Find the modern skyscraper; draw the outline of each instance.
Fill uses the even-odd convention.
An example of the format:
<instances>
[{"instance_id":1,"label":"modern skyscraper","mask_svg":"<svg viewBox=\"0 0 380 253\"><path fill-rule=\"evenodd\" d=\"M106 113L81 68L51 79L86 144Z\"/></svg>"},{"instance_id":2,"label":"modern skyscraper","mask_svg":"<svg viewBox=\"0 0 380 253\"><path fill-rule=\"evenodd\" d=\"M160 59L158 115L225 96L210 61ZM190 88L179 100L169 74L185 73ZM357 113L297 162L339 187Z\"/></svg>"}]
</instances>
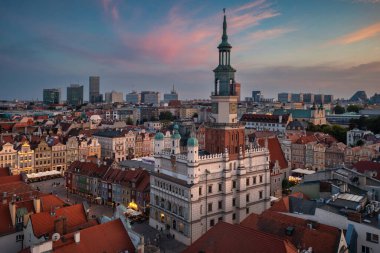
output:
<instances>
[{"instance_id":1,"label":"modern skyscraper","mask_svg":"<svg viewBox=\"0 0 380 253\"><path fill-rule=\"evenodd\" d=\"M160 94L159 92L149 91L142 91L141 94L141 103L150 104L159 105L160 101Z\"/></svg>"},{"instance_id":2,"label":"modern skyscraper","mask_svg":"<svg viewBox=\"0 0 380 253\"><path fill-rule=\"evenodd\" d=\"M137 91L133 91L133 92L126 94L126 102L128 103L135 104L139 104L141 101L141 94L136 92Z\"/></svg>"},{"instance_id":3,"label":"modern skyscraper","mask_svg":"<svg viewBox=\"0 0 380 253\"><path fill-rule=\"evenodd\" d=\"M89 79L89 99L90 103L97 103L102 102L103 98L101 94L100 93L100 77L98 76L90 76Z\"/></svg>"},{"instance_id":4,"label":"modern skyscraper","mask_svg":"<svg viewBox=\"0 0 380 253\"><path fill-rule=\"evenodd\" d=\"M123 101L123 93L121 92L112 91L110 92L106 92L105 95L105 102L108 103L122 103Z\"/></svg>"},{"instance_id":5,"label":"modern skyscraper","mask_svg":"<svg viewBox=\"0 0 380 253\"><path fill-rule=\"evenodd\" d=\"M255 90L257 91L252 91L252 101L255 102L260 102L262 98L262 94L261 91Z\"/></svg>"},{"instance_id":6,"label":"modern skyscraper","mask_svg":"<svg viewBox=\"0 0 380 253\"><path fill-rule=\"evenodd\" d=\"M178 100L178 93L175 91L174 86L173 84L173 88L171 92L167 94L164 94L164 101L165 103L169 103L169 102L174 100Z\"/></svg>"},{"instance_id":7,"label":"modern skyscraper","mask_svg":"<svg viewBox=\"0 0 380 253\"><path fill-rule=\"evenodd\" d=\"M61 93L60 89L59 89L53 88L55 89L43 89L43 103L47 105L55 104L59 104L60 103Z\"/></svg>"},{"instance_id":8,"label":"modern skyscraper","mask_svg":"<svg viewBox=\"0 0 380 253\"><path fill-rule=\"evenodd\" d=\"M79 105L83 104L83 86L82 86L78 84L72 84L68 87L67 88L67 104L77 106L75 105Z\"/></svg>"}]
</instances>

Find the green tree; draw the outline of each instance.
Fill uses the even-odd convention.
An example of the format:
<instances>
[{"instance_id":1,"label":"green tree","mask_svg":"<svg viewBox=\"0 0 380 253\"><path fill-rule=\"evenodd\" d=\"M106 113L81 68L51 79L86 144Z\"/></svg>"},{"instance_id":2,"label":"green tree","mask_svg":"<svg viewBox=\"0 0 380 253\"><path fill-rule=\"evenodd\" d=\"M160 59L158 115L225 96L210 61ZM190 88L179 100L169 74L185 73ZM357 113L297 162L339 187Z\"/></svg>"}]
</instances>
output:
<instances>
[{"instance_id":1,"label":"green tree","mask_svg":"<svg viewBox=\"0 0 380 253\"><path fill-rule=\"evenodd\" d=\"M161 113L160 111L159 120L163 121L167 120L165 121L172 121L174 118L173 114L169 111L162 111Z\"/></svg>"},{"instance_id":2,"label":"green tree","mask_svg":"<svg viewBox=\"0 0 380 253\"><path fill-rule=\"evenodd\" d=\"M339 104L335 106L333 110L334 110L335 114L341 114L345 113L345 108L341 106Z\"/></svg>"},{"instance_id":3,"label":"green tree","mask_svg":"<svg viewBox=\"0 0 380 253\"><path fill-rule=\"evenodd\" d=\"M347 112L354 112L358 113L361 109L363 109L361 106L352 104L352 105L347 106Z\"/></svg>"},{"instance_id":4,"label":"green tree","mask_svg":"<svg viewBox=\"0 0 380 253\"><path fill-rule=\"evenodd\" d=\"M128 117L126 121L126 124L129 125L133 125L133 119L132 121L131 117Z\"/></svg>"},{"instance_id":5,"label":"green tree","mask_svg":"<svg viewBox=\"0 0 380 253\"><path fill-rule=\"evenodd\" d=\"M364 145L364 141L360 139L356 142L357 147L358 146L363 146Z\"/></svg>"}]
</instances>

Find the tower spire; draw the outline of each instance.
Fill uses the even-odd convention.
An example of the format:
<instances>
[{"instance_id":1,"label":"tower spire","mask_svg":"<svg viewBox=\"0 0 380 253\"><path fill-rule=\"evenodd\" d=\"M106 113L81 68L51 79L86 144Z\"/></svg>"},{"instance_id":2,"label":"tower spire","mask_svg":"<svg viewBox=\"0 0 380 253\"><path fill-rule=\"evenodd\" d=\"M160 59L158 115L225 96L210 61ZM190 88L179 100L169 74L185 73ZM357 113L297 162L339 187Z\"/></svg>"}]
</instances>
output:
<instances>
[{"instance_id":1,"label":"tower spire","mask_svg":"<svg viewBox=\"0 0 380 253\"><path fill-rule=\"evenodd\" d=\"M227 29L227 25L225 12L225 8L223 8L224 17L223 26L223 32L222 39L222 43L228 43L227 40L228 42Z\"/></svg>"}]
</instances>

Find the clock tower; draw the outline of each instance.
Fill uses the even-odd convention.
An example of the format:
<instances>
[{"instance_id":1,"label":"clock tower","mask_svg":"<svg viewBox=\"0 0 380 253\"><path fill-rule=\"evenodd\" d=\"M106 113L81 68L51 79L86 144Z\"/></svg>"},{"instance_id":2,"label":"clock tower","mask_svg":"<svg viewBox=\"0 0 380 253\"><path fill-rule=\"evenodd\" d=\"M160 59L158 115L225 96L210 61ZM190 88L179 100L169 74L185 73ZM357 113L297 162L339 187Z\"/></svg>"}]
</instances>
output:
<instances>
[{"instance_id":1,"label":"clock tower","mask_svg":"<svg viewBox=\"0 0 380 253\"><path fill-rule=\"evenodd\" d=\"M215 76L214 85L214 90L211 95L212 105L212 110L211 123L206 126L206 150L211 153L220 153L228 151L230 159L237 159L240 147L244 150L244 126L238 123L237 114L237 108L238 96L236 87L235 76L236 71L230 64L230 55L232 46L228 43L227 26L226 16L224 8L223 31L222 40L218 47L219 53L219 64L213 71Z\"/></svg>"}]
</instances>

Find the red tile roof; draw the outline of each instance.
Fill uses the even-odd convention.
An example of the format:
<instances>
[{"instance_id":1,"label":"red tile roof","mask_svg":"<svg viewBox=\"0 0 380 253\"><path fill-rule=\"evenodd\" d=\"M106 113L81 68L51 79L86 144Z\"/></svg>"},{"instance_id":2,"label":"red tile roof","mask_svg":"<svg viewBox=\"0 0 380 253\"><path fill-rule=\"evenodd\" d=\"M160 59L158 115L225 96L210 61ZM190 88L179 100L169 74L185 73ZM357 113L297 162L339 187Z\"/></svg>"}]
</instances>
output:
<instances>
[{"instance_id":1,"label":"red tile roof","mask_svg":"<svg viewBox=\"0 0 380 253\"><path fill-rule=\"evenodd\" d=\"M30 218L32 225L34 234L36 237L40 237L46 234L50 234L54 232L54 221L62 216L67 218L67 227L68 231L72 231L81 226L86 226L87 220L86 214L84 208L82 204L78 204L76 205L59 208L55 211L54 217L50 212L43 212L31 215Z\"/></svg>"},{"instance_id":2,"label":"red tile roof","mask_svg":"<svg viewBox=\"0 0 380 253\"><path fill-rule=\"evenodd\" d=\"M112 221L81 230L80 231L80 242L75 244L74 237L74 233L64 236L67 240L66 242L58 241L53 243L53 251L57 253L76 253L89 252L93 253L116 252L135 252L134 246L131 240L120 219Z\"/></svg>"},{"instance_id":3,"label":"red tile roof","mask_svg":"<svg viewBox=\"0 0 380 253\"><path fill-rule=\"evenodd\" d=\"M360 161L356 163L351 167L361 173L365 173L367 171L374 171L378 173L376 173L377 175L373 178L380 180L380 163L368 161Z\"/></svg>"},{"instance_id":4,"label":"red tile roof","mask_svg":"<svg viewBox=\"0 0 380 253\"><path fill-rule=\"evenodd\" d=\"M15 228L13 227L10 213L8 204L0 204L0 236L11 233L15 232Z\"/></svg>"},{"instance_id":5,"label":"red tile roof","mask_svg":"<svg viewBox=\"0 0 380 253\"><path fill-rule=\"evenodd\" d=\"M243 252L252 253L296 253L297 251L296 247L287 240L274 235L269 234L243 226L230 224L223 222L218 222L215 226L197 240L182 253L202 252L207 253L229 253L234 252L245 253Z\"/></svg>"},{"instance_id":6,"label":"red tile roof","mask_svg":"<svg viewBox=\"0 0 380 253\"><path fill-rule=\"evenodd\" d=\"M49 212L53 209L50 208L63 207L65 203L62 199L61 199L54 195L50 194L49 195L45 195L40 197L41 203L41 211L45 212Z\"/></svg>"},{"instance_id":7,"label":"red tile roof","mask_svg":"<svg viewBox=\"0 0 380 253\"><path fill-rule=\"evenodd\" d=\"M241 225L275 235L280 236L281 238L290 240L295 245L301 249L307 249L312 246L313 252L334 253L336 252L340 241L341 231L337 228L322 224L314 223L312 230L307 226L311 221L271 211L266 211L257 217L257 215L251 215L241 222ZM286 235L286 230L289 226L294 228L292 235Z\"/></svg>"},{"instance_id":8,"label":"red tile roof","mask_svg":"<svg viewBox=\"0 0 380 253\"><path fill-rule=\"evenodd\" d=\"M281 145L277 137L273 137L271 138L267 138L268 142L268 147L270 155L270 169L272 169L275 164L276 161L280 162L279 163L280 168L283 169L288 168L288 164L286 160L285 156L281 148ZM265 146L265 138L259 138L258 141L259 145L263 147Z\"/></svg>"},{"instance_id":9,"label":"red tile roof","mask_svg":"<svg viewBox=\"0 0 380 253\"><path fill-rule=\"evenodd\" d=\"M8 167L4 168L1 167L0 170L0 177L3 177L10 176L9 173L9 168Z\"/></svg>"}]
</instances>

